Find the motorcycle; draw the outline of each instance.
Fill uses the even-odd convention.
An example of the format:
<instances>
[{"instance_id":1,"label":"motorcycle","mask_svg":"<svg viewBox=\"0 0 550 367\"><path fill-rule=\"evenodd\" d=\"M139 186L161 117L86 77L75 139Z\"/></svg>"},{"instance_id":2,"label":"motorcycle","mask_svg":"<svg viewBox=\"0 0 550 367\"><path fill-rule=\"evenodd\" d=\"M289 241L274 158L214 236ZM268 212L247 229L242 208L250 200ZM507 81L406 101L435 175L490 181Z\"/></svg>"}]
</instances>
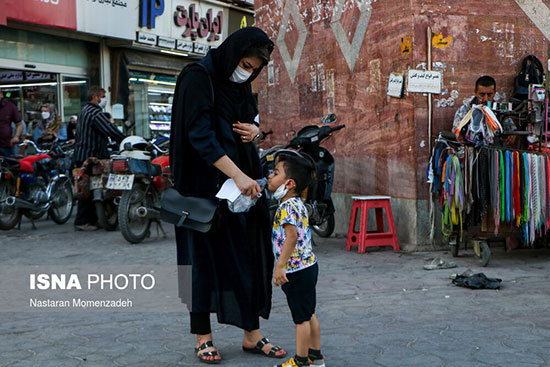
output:
<instances>
[{"instance_id":1,"label":"motorcycle","mask_svg":"<svg viewBox=\"0 0 550 367\"><path fill-rule=\"evenodd\" d=\"M315 233L322 237L328 237L334 232L335 224L334 214L335 210L331 197L332 188L334 180L334 170L335 166L334 159L328 150L319 145L335 132L345 127L345 124L333 127L327 126L308 125L300 130L287 146L276 146L260 152L260 160L266 177L274 169L279 155L284 154L299 154L311 160L316 168L316 185L308 190L305 199L305 205L308 210L309 221ZM330 114L323 118L322 122L326 124L336 122L336 115ZM278 204L274 199L270 199L270 207L273 215Z\"/></svg>"},{"instance_id":2,"label":"motorcycle","mask_svg":"<svg viewBox=\"0 0 550 367\"><path fill-rule=\"evenodd\" d=\"M84 161L82 167L74 170L76 199L80 200L85 199L92 195L98 223L102 228L108 231L113 231L117 229L118 222L116 201L122 193L120 191L112 190L106 186L111 170L111 159L99 159L94 157L90 157Z\"/></svg>"},{"instance_id":3,"label":"motorcycle","mask_svg":"<svg viewBox=\"0 0 550 367\"><path fill-rule=\"evenodd\" d=\"M25 140L20 146L33 146L37 154L32 155L19 159L4 157L0 157L0 229L8 230L13 228L20 223L22 215L26 216L32 220L38 219L47 213L58 224L64 224L70 218L73 208L73 194L70 177L66 173L70 167L65 167L66 155L58 144L53 144L50 150L41 150L33 141Z\"/></svg>"},{"instance_id":4,"label":"motorcycle","mask_svg":"<svg viewBox=\"0 0 550 367\"><path fill-rule=\"evenodd\" d=\"M112 172L109 178L110 187L123 191L119 201L118 210L119 225L122 235L129 243L134 244L141 242L149 235L150 225L155 220L162 231L162 228L158 220L160 216L160 202L163 191L171 186L169 160L167 152L159 147L157 141L150 143L139 137L128 137L121 144L121 151L119 155L112 157ZM154 154L160 155L153 159Z\"/></svg>"}]
</instances>

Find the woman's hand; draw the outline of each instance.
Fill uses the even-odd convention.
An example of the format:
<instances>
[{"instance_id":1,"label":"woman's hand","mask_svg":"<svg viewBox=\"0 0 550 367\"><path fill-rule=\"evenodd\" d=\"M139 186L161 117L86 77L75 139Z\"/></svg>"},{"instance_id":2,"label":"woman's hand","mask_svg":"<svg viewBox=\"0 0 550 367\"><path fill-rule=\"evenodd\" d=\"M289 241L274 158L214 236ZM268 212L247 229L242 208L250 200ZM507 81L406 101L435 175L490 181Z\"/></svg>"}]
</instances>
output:
<instances>
[{"instance_id":1,"label":"woman's hand","mask_svg":"<svg viewBox=\"0 0 550 367\"><path fill-rule=\"evenodd\" d=\"M243 173L242 173L234 178L235 183L240 190L242 194L255 198L262 191L258 183Z\"/></svg>"},{"instance_id":2,"label":"woman's hand","mask_svg":"<svg viewBox=\"0 0 550 367\"><path fill-rule=\"evenodd\" d=\"M235 124L233 124L233 131L240 135L243 142L246 143L252 142L254 138L258 135L260 131L259 127L254 124L244 123L239 122Z\"/></svg>"}]
</instances>

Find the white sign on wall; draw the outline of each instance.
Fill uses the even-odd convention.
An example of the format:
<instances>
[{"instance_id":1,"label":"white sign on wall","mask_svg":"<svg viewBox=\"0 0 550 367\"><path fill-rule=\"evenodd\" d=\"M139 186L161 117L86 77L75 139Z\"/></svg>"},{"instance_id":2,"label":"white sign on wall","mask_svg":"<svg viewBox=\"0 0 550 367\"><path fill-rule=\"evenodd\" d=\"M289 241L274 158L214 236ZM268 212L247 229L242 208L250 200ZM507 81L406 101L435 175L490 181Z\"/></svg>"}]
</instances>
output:
<instances>
[{"instance_id":1,"label":"white sign on wall","mask_svg":"<svg viewBox=\"0 0 550 367\"><path fill-rule=\"evenodd\" d=\"M391 73L389 77L387 89L387 95L390 96L394 97L401 98L403 93L404 77L402 73Z\"/></svg>"},{"instance_id":2,"label":"white sign on wall","mask_svg":"<svg viewBox=\"0 0 550 367\"><path fill-rule=\"evenodd\" d=\"M408 82L407 89L409 92L428 93L440 94L442 85L442 73L439 71L415 70L413 69L408 71Z\"/></svg>"}]
</instances>

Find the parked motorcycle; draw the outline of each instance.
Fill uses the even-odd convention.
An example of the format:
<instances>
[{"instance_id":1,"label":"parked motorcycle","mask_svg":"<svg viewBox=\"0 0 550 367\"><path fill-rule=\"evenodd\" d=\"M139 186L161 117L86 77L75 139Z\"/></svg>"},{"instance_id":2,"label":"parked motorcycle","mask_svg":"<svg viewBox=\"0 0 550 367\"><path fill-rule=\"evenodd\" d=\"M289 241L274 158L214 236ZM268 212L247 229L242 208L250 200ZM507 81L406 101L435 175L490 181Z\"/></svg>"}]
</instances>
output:
<instances>
[{"instance_id":1,"label":"parked motorcycle","mask_svg":"<svg viewBox=\"0 0 550 367\"><path fill-rule=\"evenodd\" d=\"M75 190L77 199L84 199L92 195L98 223L104 230L111 231L116 230L118 224L117 207L117 201L122 193L120 190L114 190L107 186L109 176L111 172L111 159L99 159L94 157L90 157L84 161L82 167L75 169L74 173L75 179ZM117 149L116 145L109 146L110 150Z\"/></svg>"},{"instance_id":2,"label":"parked motorcycle","mask_svg":"<svg viewBox=\"0 0 550 367\"><path fill-rule=\"evenodd\" d=\"M313 230L321 237L328 237L333 233L335 226L335 220L334 215L335 209L331 197L332 188L334 180L334 169L335 165L333 157L328 150L321 146L321 142L330 137L335 132L345 127L345 125L341 125L333 127L326 125L320 126L314 125L310 125L301 129L291 140L287 146L276 146L264 151L260 152L260 159L266 176L273 170L281 154L296 154L297 151L302 155L311 159L316 168L316 175L317 181L315 186L308 191L305 200L305 205L308 210L309 220ZM336 115L330 114L323 118L323 123L332 123L336 122ZM270 207L273 213L277 207L277 203L274 199L270 199Z\"/></svg>"},{"instance_id":3,"label":"parked motorcycle","mask_svg":"<svg viewBox=\"0 0 550 367\"><path fill-rule=\"evenodd\" d=\"M66 155L58 144L53 144L51 149L45 150L39 149L33 141L25 140L20 146L33 146L37 153L20 159L0 157L0 229L8 230L13 228L20 222L22 214L33 220L40 218L47 213L57 224L63 224L70 218L73 208L73 193L70 178L65 172L69 169L65 168Z\"/></svg>"},{"instance_id":4,"label":"parked motorcycle","mask_svg":"<svg viewBox=\"0 0 550 367\"><path fill-rule=\"evenodd\" d=\"M118 206L119 225L123 237L132 244L141 242L148 236L151 223L159 220L160 201L162 192L170 186L170 175L169 158L166 154L168 150L163 150L157 146L157 142L150 143L139 137L132 136L122 140L120 154L112 157L112 172L109 178L110 187L123 191ZM163 154L154 159L152 159L155 154Z\"/></svg>"}]
</instances>

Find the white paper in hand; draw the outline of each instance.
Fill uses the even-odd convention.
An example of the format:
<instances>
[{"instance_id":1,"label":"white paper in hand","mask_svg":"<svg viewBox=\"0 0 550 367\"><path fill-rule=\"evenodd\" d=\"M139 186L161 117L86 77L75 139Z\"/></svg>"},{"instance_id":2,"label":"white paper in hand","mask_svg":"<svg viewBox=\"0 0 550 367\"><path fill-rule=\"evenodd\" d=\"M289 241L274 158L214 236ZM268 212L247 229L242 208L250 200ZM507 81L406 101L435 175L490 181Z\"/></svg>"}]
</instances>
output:
<instances>
[{"instance_id":1,"label":"white paper in hand","mask_svg":"<svg viewBox=\"0 0 550 367\"><path fill-rule=\"evenodd\" d=\"M221 199L225 199L231 202L235 201L237 198L241 193L241 192L235 183L233 179L227 179L224 183L219 191L216 195L217 198Z\"/></svg>"}]
</instances>

